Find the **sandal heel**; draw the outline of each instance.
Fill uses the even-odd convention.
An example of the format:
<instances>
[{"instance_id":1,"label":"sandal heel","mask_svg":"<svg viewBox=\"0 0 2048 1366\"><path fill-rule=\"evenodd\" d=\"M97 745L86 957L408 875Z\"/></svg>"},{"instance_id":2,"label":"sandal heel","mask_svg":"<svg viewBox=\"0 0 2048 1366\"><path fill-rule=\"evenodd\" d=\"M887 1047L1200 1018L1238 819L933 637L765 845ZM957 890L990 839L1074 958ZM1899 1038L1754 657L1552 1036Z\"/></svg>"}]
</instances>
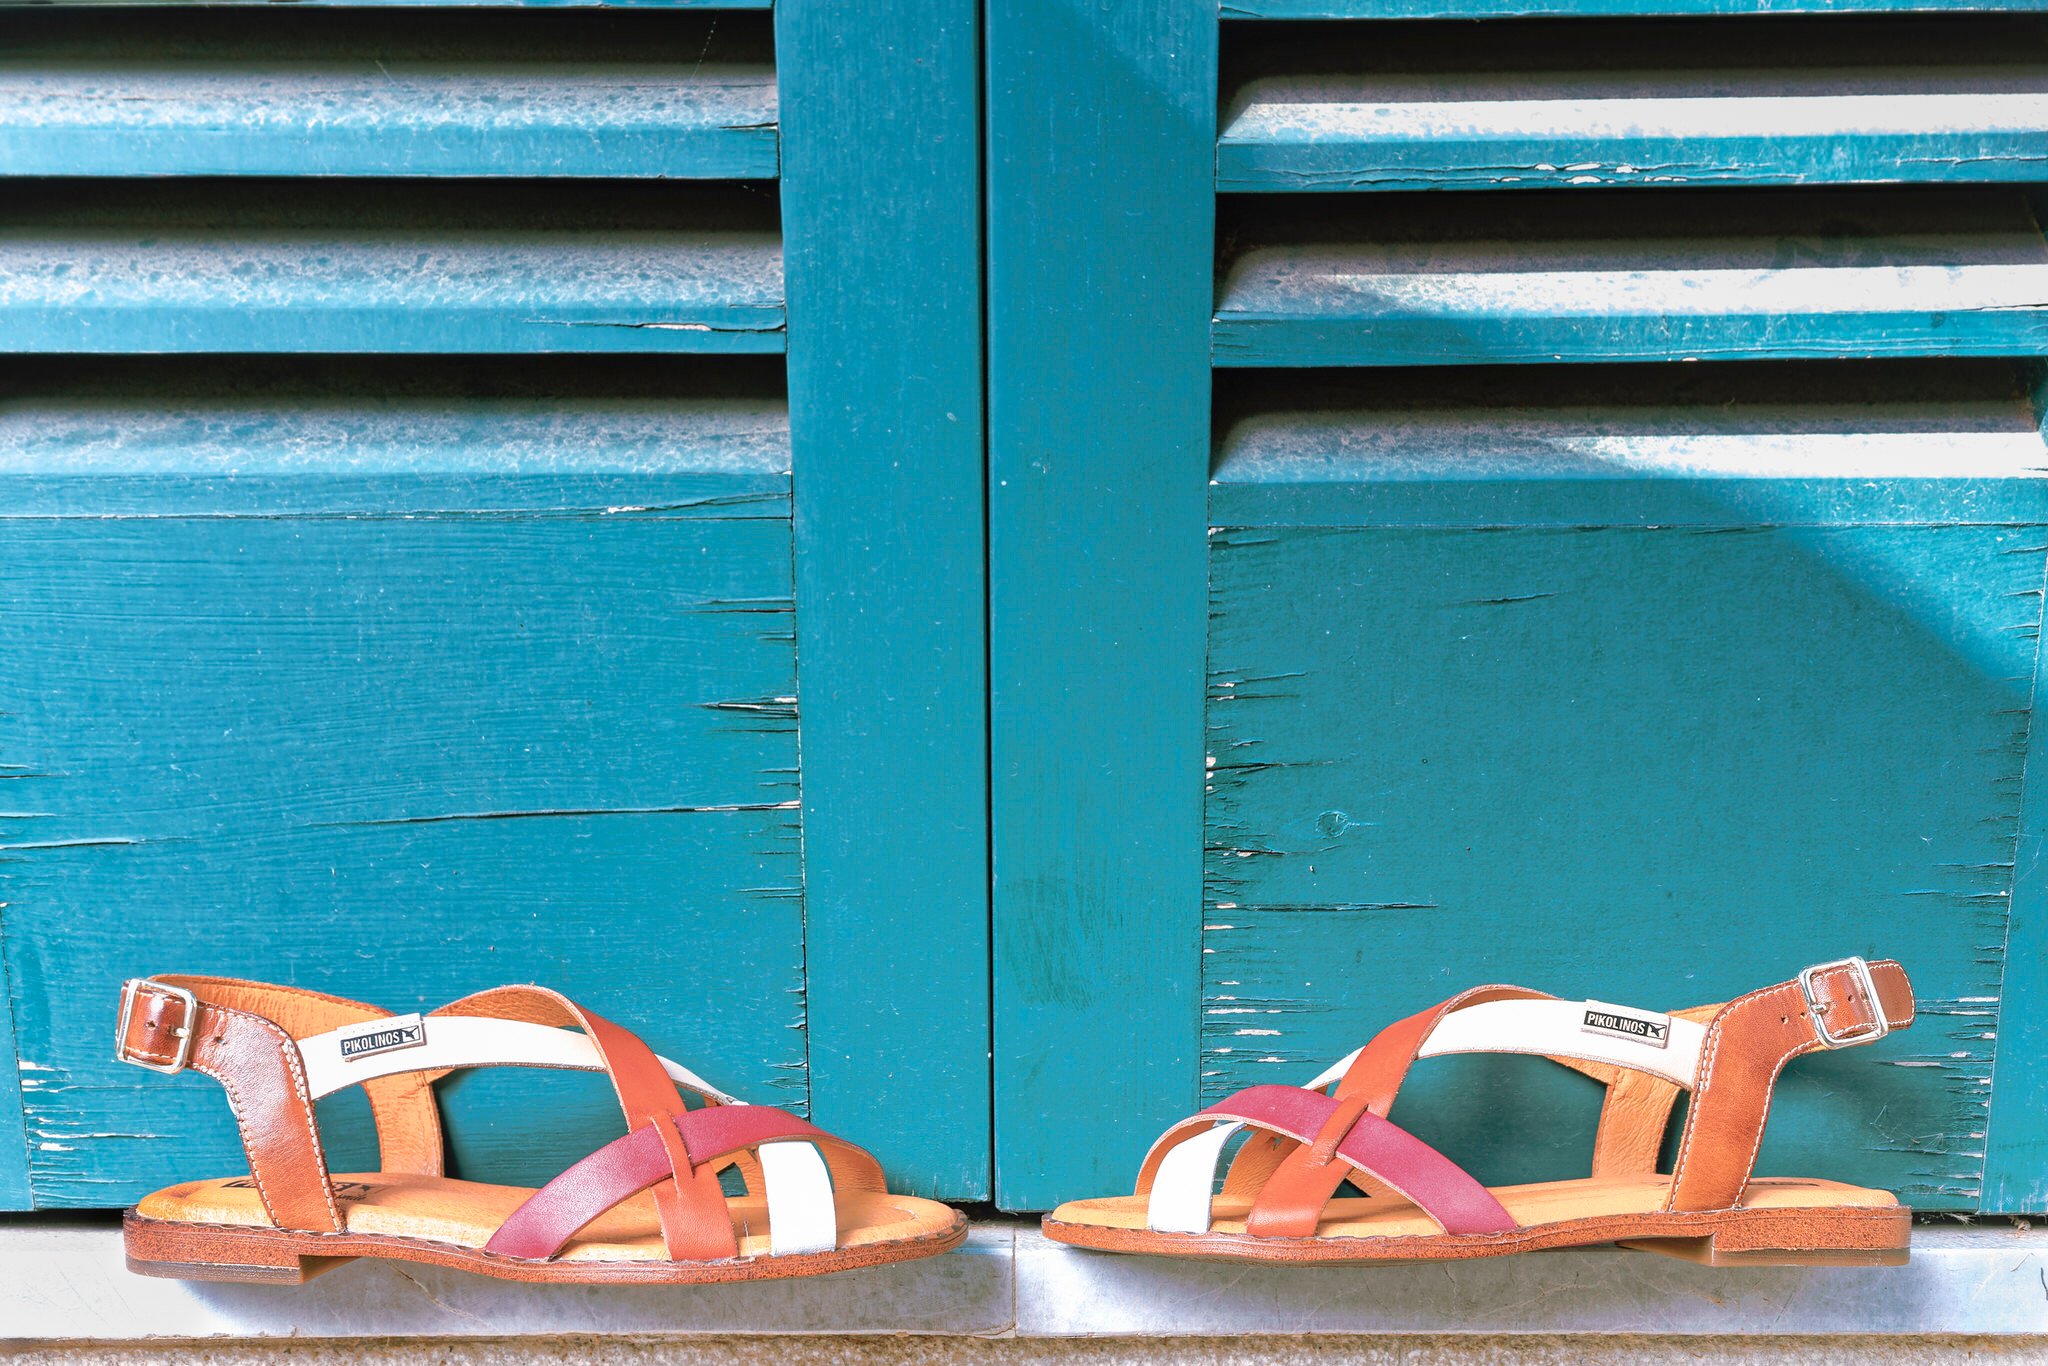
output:
<instances>
[{"instance_id":1,"label":"sandal heel","mask_svg":"<svg viewBox=\"0 0 2048 1366\"><path fill-rule=\"evenodd\" d=\"M1830 1219L1823 1214L1738 1222L1702 1237L1626 1239L1618 1246L1712 1266L1901 1266L1910 1261L1910 1212L1903 1208L1882 1218Z\"/></svg>"},{"instance_id":2,"label":"sandal heel","mask_svg":"<svg viewBox=\"0 0 2048 1366\"><path fill-rule=\"evenodd\" d=\"M263 1231L239 1233L192 1230L170 1231L151 1227L148 1222L130 1220L124 1230L127 1267L136 1274L170 1279L285 1284L301 1284L356 1258L345 1256L302 1256Z\"/></svg>"}]
</instances>

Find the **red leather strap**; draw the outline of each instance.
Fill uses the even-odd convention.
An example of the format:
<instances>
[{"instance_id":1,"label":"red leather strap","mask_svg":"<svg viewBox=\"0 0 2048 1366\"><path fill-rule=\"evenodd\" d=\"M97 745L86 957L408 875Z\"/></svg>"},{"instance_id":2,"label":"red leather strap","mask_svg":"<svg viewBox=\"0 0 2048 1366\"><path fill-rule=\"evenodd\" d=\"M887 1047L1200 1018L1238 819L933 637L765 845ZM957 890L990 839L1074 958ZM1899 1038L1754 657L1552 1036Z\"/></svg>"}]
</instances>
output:
<instances>
[{"instance_id":1,"label":"red leather strap","mask_svg":"<svg viewBox=\"0 0 2048 1366\"><path fill-rule=\"evenodd\" d=\"M580 1027L591 1037L614 1085L629 1131L648 1128L657 1138L671 1127L665 1122L691 1114L655 1053L638 1037L553 990L531 985L515 985L479 992L433 1012L437 1015L458 1015L520 1020L560 1027ZM715 1169L694 1170L680 1147L664 1143L674 1183L657 1189L655 1199L668 1257L679 1260L714 1260L738 1255Z\"/></svg>"},{"instance_id":2,"label":"red leather strap","mask_svg":"<svg viewBox=\"0 0 2048 1366\"><path fill-rule=\"evenodd\" d=\"M1435 1149L1370 1110L1358 1109L1355 1122L1332 1152L1339 1185L1352 1168L1396 1191L1450 1234L1486 1234L1510 1231L1519 1226L1486 1188ZM1157 1143L1140 1173L1139 1194L1148 1193L1164 1154L1180 1142L1222 1120L1238 1120L1280 1135L1308 1148L1340 1112L1340 1102L1319 1092L1279 1084L1250 1087L1178 1125Z\"/></svg>"},{"instance_id":3,"label":"red leather strap","mask_svg":"<svg viewBox=\"0 0 2048 1366\"><path fill-rule=\"evenodd\" d=\"M493 1235L485 1250L502 1255L532 1259L552 1258L588 1224L618 1204L670 1177L673 1171L669 1145L661 1130L667 1128L686 1153L686 1161L700 1171L712 1171L721 1158L777 1140L809 1140L824 1154L837 1190L881 1191L884 1187L881 1170L870 1155L785 1111L766 1106L718 1106L663 1119L638 1128L568 1168L522 1204Z\"/></svg>"}]
</instances>

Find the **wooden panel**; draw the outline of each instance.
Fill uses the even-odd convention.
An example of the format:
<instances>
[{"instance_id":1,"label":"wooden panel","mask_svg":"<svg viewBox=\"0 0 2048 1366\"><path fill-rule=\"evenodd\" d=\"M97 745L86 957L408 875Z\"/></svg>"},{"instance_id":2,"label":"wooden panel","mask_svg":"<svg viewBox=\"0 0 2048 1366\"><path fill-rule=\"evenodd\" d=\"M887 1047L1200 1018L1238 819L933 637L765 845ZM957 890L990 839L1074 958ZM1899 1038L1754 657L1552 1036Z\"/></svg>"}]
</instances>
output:
<instances>
[{"instance_id":1,"label":"wooden panel","mask_svg":"<svg viewBox=\"0 0 2048 1366\"><path fill-rule=\"evenodd\" d=\"M697 496L659 507L694 477L699 495L723 461L738 505L778 510L787 460L693 442L687 403L657 433L646 403L547 424L528 402L496 451L485 438L458 459L482 508L526 470L563 495L548 509L528 487L505 513L362 514L350 484L326 507L316 494L323 476L359 473L337 428L360 429L378 474L377 441L408 430L453 438L444 414L331 412L260 422L202 394L191 414L101 413L97 422L139 434L136 468L159 475L167 515L131 515L142 493L122 493L110 518L79 493L61 505L77 514L0 516L0 658L7 661L0 750L10 776L0 887L39 1205L117 1205L177 1174L235 1170L240 1163L225 1106L206 1082L168 1082L111 1062L105 1042L115 985L127 974L173 970L247 972L411 1008L504 980L547 979L746 1093L802 1108L805 1099L790 526L785 516L742 516ZM538 1180L617 1130L601 1080L506 1074L451 1087L457 1159L467 1173ZM195 427L216 443L193 454L202 465L238 441L240 473L167 469L146 452ZM0 459L13 473L47 460L47 445L25 436L38 405L16 399L1 422ZM256 503L176 487L247 476L314 485L307 498ZM334 1109L344 1163L366 1161L358 1113Z\"/></svg>"},{"instance_id":2,"label":"wooden panel","mask_svg":"<svg viewBox=\"0 0 2048 1366\"><path fill-rule=\"evenodd\" d=\"M29 1154L23 1086L24 1077L13 1024L14 1004L10 996L0 1014L0 1210L27 1210L33 1202L29 1180ZM0 932L0 987L8 982L5 935ZM12 769L0 768L0 781L12 782L19 775Z\"/></svg>"},{"instance_id":3,"label":"wooden panel","mask_svg":"<svg viewBox=\"0 0 2048 1366\"><path fill-rule=\"evenodd\" d=\"M1982 1207L1990 1212L2048 1212L2048 1013L2039 1004L2048 998L2048 867L2043 867L2044 839L2048 839L2048 761L2042 757L2047 738L2037 724L2030 733L2011 914L2004 944L2002 998L2011 1007L2000 1012L1995 1023L1997 1056L1990 1108ZM2048 437L2048 375L2036 385L2036 407ZM2043 692L2038 660L2033 685L2037 712Z\"/></svg>"},{"instance_id":4,"label":"wooden panel","mask_svg":"<svg viewBox=\"0 0 2048 1366\"><path fill-rule=\"evenodd\" d=\"M0 212L0 349L17 352L771 352L783 349L781 254L772 195L663 186L588 188L569 196L543 186L480 183L461 190L386 181L363 184L198 180L172 183L41 182L12 192Z\"/></svg>"},{"instance_id":5,"label":"wooden panel","mask_svg":"<svg viewBox=\"0 0 2048 1366\"><path fill-rule=\"evenodd\" d=\"M1126 1188L1151 1134L1192 1107L1198 976L1203 518L1201 476L1209 433L1205 322L1209 304L1217 25L1213 6L1190 0L999 0L988 7L990 549L997 1201L1008 1208L1044 1207L1068 1197Z\"/></svg>"},{"instance_id":6,"label":"wooden panel","mask_svg":"<svg viewBox=\"0 0 2048 1366\"><path fill-rule=\"evenodd\" d=\"M1240 43L1226 71L1232 88L1218 150L1218 188L1225 190L1369 190L2027 180L2041 177L2048 138L2048 28L2041 18L1912 18L1845 23L1839 19L1582 24L1565 31L1545 23L1288 27L1284 39Z\"/></svg>"},{"instance_id":7,"label":"wooden panel","mask_svg":"<svg viewBox=\"0 0 2048 1366\"><path fill-rule=\"evenodd\" d=\"M806 941L812 1110L821 1123L875 1148L898 1190L985 1200L990 1188L986 683L984 627L978 3L973 0L894 0L862 6L859 25L831 0L782 0L776 33L791 91L783 201L790 231L791 403L797 426L797 595L804 707Z\"/></svg>"},{"instance_id":8,"label":"wooden panel","mask_svg":"<svg viewBox=\"0 0 2048 1366\"><path fill-rule=\"evenodd\" d=\"M1485 19L1527 16L1648 16L1895 13L1926 12L1945 13L2028 12L2048 9L2048 0L1220 0L1224 19L1316 20L1321 19Z\"/></svg>"},{"instance_id":9,"label":"wooden panel","mask_svg":"<svg viewBox=\"0 0 2048 1366\"><path fill-rule=\"evenodd\" d=\"M565 17L541 14L416 18L401 26L341 12L214 12L146 10L0 14L0 173L15 175L309 175L679 177L773 178L777 171L775 80L765 22L670 16Z\"/></svg>"},{"instance_id":10,"label":"wooden panel","mask_svg":"<svg viewBox=\"0 0 2048 1366\"><path fill-rule=\"evenodd\" d=\"M2048 521L2048 459L2021 367L1998 361L1724 364L1650 369L1599 366L1331 372L1305 380L1282 380L1267 372L1236 373L1219 387L1217 443L1210 498L1211 519L1219 525L1570 526L1619 523L1719 527L1731 521L1803 525Z\"/></svg>"},{"instance_id":11,"label":"wooden panel","mask_svg":"<svg viewBox=\"0 0 2048 1366\"><path fill-rule=\"evenodd\" d=\"M1495 202L1495 212L1474 216L1461 201L1419 196L1373 200L1369 219L1348 207L1268 227L1248 218L1278 218L1271 201L1257 201L1233 222L1239 243L1219 286L1214 342L1217 365L1244 366L2019 354L2048 352L2048 246L2023 194L2000 190L1764 192L1642 191L1606 196L1532 194Z\"/></svg>"},{"instance_id":12,"label":"wooden panel","mask_svg":"<svg viewBox=\"0 0 2048 1366\"><path fill-rule=\"evenodd\" d=\"M1880 1046L1800 1061L1781 1084L1758 1170L1876 1183L1927 1209L1973 1209L1980 1196L1992 1045L1985 1017L1998 1000L2044 565L2039 529L1986 526L1763 527L1733 517L1722 528L1238 528L1213 535L1204 1073L1204 1095L1311 1072L1388 1022L1469 983L1510 980L1558 993L1671 1007L1713 1001L1847 952L1902 958L1920 991L1921 1021ZM1394 1115L1490 1183L1584 1175L1598 1091L1532 1060L1494 1057L1429 1065ZM1502 1124L1502 1114L1543 1115L1541 1124Z\"/></svg>"}]
</instances>

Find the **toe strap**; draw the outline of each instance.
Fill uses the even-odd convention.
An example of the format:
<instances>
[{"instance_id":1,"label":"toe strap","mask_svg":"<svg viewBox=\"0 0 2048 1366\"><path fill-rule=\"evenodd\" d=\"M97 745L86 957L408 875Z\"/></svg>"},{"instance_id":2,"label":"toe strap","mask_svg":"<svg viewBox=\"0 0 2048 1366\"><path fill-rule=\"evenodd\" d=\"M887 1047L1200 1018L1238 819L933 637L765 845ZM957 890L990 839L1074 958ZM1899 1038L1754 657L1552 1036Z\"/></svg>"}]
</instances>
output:
<instances>
[{"instance_id":1,"label":"toe strap","mask_svg":"<svg viewBox=\"0 0 2048 1366\"><path fill-rule=\"evenodd\" d=\"M704 1170L741 1151L759 1149L767 1192L772 1253L828 1250L837 1241L832 1190L881 1191L885 1185L878 1165L868 1153L779 1108L733 1104L709 1107L669 1118L693 1169ZM674 1165L658 1119L637 1128L571 1166L527 1199L494 1234L485 1250L496 1254L532 1259L553 1258L590 1222L624 1201L676 1175Z\"/></svg>"},{"instance_id":2,"label":"toe strap","mask_svg":"<svg viewBox=\"0 0 2048 1366\"><path fill-rule=\"evenodd\" d=\"M1208 1230L1210 1191L1216 1158L1234 1129L1245 1124L1303 1144L1313 1144L1342 1103L1322 1093L1284 1085L1251 1087L1173 1127L1155 1144L1141 1172L1137 1193L1151 1197L1147 1221L1155 1228L1202 1233ZM1512 1231L1518 1224L1482 1184L1429 1145L1369 1110L1361 1110L1328 1156L1400 1193L1449 1234L1482 1234ZM1183 1148L1191 1151L1187 1160L1174 1161ZM1309 1215L1309 1234L1321 1200Z\"/></svg>"}]
</instances>

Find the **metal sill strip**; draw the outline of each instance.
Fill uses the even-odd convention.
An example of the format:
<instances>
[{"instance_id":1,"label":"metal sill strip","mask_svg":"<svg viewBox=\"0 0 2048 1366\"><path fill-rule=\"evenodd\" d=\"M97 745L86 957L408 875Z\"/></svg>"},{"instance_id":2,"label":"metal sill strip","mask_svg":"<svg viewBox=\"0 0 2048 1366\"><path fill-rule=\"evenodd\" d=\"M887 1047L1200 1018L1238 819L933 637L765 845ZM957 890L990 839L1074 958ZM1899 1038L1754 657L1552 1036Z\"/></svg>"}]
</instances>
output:
<instances>
[{"instance_id":1,"label":"metal sill strip","mask_svg":"<svg viewBox=\"0 0 2048 1366\"><path fill-rule=\"evenodd\" d=\"M1423 1334L2048 1335L2048 1229L1923 1227L1907 1268L1713 1269L1642 1253L1596 1249L1541 1253L1480 1262L1368 1268L1263 1268L1088 1254L1047 1242L1028 1221L980 1223L962 1251L928 1261L807 1280L701 1287L534 1287L425 1266L358 1261L300 1287L185 1283L136 1277L125 1269L118 1232L107 1220L29 1216L0 1219L0 1344L212 1339L450 1338L576 1335L915 1334L997 1337L1224 1336L1282 1333Z\"/></svg>"}]
</instances>

